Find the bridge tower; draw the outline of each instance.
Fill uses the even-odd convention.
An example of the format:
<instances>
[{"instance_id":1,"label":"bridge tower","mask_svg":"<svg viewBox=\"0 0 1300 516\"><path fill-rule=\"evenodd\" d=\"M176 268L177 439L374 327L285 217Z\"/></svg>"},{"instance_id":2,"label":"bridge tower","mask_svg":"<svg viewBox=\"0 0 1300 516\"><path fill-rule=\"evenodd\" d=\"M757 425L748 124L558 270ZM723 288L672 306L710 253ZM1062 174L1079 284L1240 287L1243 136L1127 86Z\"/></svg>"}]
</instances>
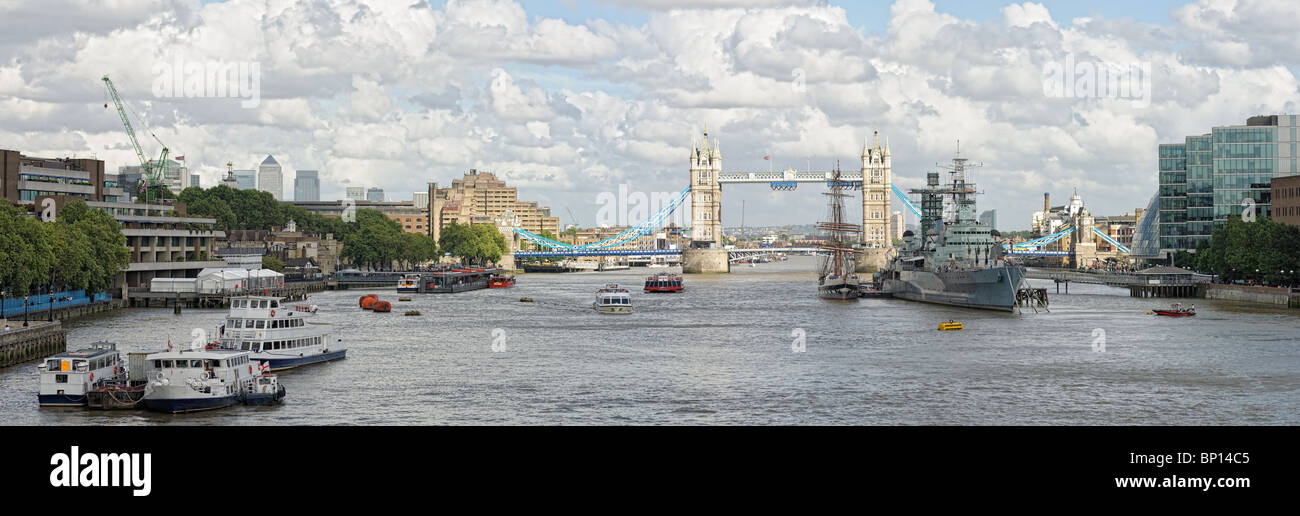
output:
<instances>
[{"instance_id":1,"label":"bridge tower","mask_svg":"<svg viewBox=\"0 0 1300 516\"><path fill-rule=\"evenodd\" d=\"M721 188L718 178L722 171L720 149L717 141L710 142L706 126L702 144L692 139L692 148L690 158L692 231L691 229L692 248L708 248L719 249L723 247L721 212Z\"/></svg>"},{"instance_id":2,"label":"bridge tower","mask_svg":"<svg viewBox=\"0 0 1300 516\"><path fill-rule=\"evenodd\" d=\"M727 251L724 247L721 216L721 187L718 176L722 173L720 147L716 140L710 142L706 127L702 144L693 138L690 159L691 211L692 215L691 234L691 248L682 251L682 265L684 273L729 273L730 265Z\"/></svg>"},{"instance_id":3,"label":"bridge tower","mask_svg":"<svg viewBox=\"0 0 1300 516\"><path fill-rule=\"evenodd\" d=\"M878 131L874 130L871 145L864 140L861 170L863 180L862 201L862 214L863 218L861 239L867 247L892 248L892 241L890 229L891 199L890 194L892 159L888 141L881 147Z\"/></svg>"}]
</instances>

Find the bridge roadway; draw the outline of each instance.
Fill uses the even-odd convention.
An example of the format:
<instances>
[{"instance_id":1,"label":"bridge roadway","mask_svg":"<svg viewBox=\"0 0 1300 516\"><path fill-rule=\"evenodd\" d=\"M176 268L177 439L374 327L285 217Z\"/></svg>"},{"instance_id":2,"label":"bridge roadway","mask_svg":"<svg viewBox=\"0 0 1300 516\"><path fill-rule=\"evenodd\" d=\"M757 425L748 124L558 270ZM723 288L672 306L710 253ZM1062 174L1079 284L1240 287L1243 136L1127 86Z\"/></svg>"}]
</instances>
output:
<instances>
[{"instance_id":1,"label":"bridge roadway","mask_svg":"<svg viewBox=\"0 0 1300 516\"><path fill-rule=\"evenodd\" d=\"M1114 286L1125 286L1142 283L1141 279L1135 274L1120 274L1084 272L1070 269L1026 268L1026 278L1033 279L1053 280L1059 282L1068 282L1098 284Z\"/></svg>"}]
</instances>

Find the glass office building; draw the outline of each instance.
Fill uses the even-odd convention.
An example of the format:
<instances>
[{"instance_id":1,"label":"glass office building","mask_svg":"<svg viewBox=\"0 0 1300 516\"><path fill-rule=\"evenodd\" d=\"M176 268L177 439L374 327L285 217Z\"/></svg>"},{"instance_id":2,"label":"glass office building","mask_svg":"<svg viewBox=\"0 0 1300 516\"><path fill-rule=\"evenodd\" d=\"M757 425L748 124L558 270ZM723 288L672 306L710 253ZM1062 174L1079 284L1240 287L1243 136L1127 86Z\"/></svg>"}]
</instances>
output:
<instances>
[{"instance_id":1,"label":"glass office building","mask_svg":"<svg viewBox=\"0 0 1300 516\"><path fill-rule=\"evenodd\" d=\"M1186 137L1182 143L1159 145L1159 218L1158 241L1161 254L1195 249L1201 241L1208 243L1215 228L1224 225L1230 217L1240 217L1249 207L1242 203L1249 198L1254 204L1256 217L1270 217L1272 212L1271 183L1272 178L1299 174L1300 168L1297 164L1297 135L1298 115L1267 115L1250 117L1244 125L1214 127L1209 134Z\"/></svg>"}]
</instances>

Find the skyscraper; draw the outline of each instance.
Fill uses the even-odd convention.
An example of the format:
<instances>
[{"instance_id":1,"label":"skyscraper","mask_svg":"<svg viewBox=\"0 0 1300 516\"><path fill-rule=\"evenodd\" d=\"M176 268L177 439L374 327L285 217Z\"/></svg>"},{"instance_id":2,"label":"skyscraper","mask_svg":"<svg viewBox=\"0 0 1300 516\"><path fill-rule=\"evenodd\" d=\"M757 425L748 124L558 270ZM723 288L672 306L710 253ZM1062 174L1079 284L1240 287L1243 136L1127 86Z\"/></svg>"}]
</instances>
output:
<instances>
[{"instance_id":1,"label":"skyscraper","mask_svg":"<svg viewBox=\"0 0 1300 516\"><path fill-rule=\"evenodd\" d=\"M283 178L281 165L275 160L273 156L269 155L259 166L258 173L258 181L259 189L271 193L274 199L278 201L283 200Z\"/></svg>"},{"instance_id":2,"label":"skyscraper","mask_svg":"<svg viewBox=\"0 0 1300 516\"><path fill-rule=\"evenodd\" d=\"M200 182L200 178L199 174L195 173L190 175L190 182L189 187L201 187Z\"/></svg>"},{"instance_id":3,"label":"skyscraper","mask_svg":"<svg viewBox=\"0 0 1300 516\"><path fill-rule=\"evenodd\" d=\"M252 190L257 189L257 180L256 171L252 170L234 170L233 174L240 190Z\"/></svg>"},{"instance_id":4,"label":"skyscraper","mask_svg":"<svg viewBox=\"0 0 1300 516\"><path fill-rule=\"evenodd\" d=\"M1159 199L1159 248L1161 256L1181 250L1194 250L1200 242L1208 242L1214 229L1225 224L1230 217L1241 217L1248 212L1258 217L1272 217L1271 182L1273 178L1300 173L1297 163L1297 129L1300 125L1297 115L1267 115L1249 117L1244 125L1213 127L1211 133L1185 137L1183 143L1158 145Z\"/></svg>"},{"instance_id":5,"label":"skyscraper","mask_svg":"<svg viewBox=\"0 0 1300 516\"><path fill-rule=\"evenodd\" d=\"M346 194L344 198L354 200L364 200L365 196L365 191L364 187L357 186L359 187L346 187Z\"/></svg>"},{"instance_id":6,"label":"skyscraper","mask_svg":"<svg viewBox=\"0 0 1300 516\"><path fill-rule=\"evenodd\" d=\"M384 189L376 187L370 187L366 192L366 200L380 202L384 201Z\"/></svg>"},{"instance_id":7,"label":"skyscraper","mask_svg":"<svg viewBox=\"0 0 1300 516\"><path fill-rule=\"evenodd\" d=\"M296 172L294 184L294 201L318 201L320 196L320 186L317 170L300 170Z\"/></svg>"},{"instance_id":8,"label":"skyscraper","mask_svg":"<svg viewBox=\"0 0 1300 516\"><path fill-rule=\"evenodd\" d=\"M427 191L418 191L413 193L413 203L416 207L427 211L429 207L428 204L429 199L429 195Z\"/></svg>"}]
</instances>

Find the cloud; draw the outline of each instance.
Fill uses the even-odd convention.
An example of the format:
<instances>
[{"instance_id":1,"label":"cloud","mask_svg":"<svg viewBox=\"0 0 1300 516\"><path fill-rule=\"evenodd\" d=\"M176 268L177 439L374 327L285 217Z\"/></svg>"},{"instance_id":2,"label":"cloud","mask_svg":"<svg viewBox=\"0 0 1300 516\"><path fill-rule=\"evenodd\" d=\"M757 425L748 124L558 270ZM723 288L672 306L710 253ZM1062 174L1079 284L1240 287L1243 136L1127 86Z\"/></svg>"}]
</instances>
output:
<instances>
[{"instance_id":1,"label":"cloud","mask_svg":"<svg viewBox=\"0 0 1300 516\"><path fill-rule=\"evenodd\" d=\"M433 181L445 184L472 168L497 172L521 189L519 197L581 207L622 183L642 192L679 191L685 183L688 151L705 127L723 143L724 170L854 167L863 141L877 125L893 150L895 182L919 187L926 171L952 156L960 139L962 154L986 165L975 172L983 209L999 209L1004 228L1024 227L1043 190L1063 195L1078 186L1094 214L1123 213L1145 204L1155 189L1155 147L1260 113L1297 112L1299 42L1288 28L1300 8L1289 2L1198 0L1172 10L1170 26L1097 15L1065 21L1040 2L1013 3L976 20L945 13L928 0L896 0L880 33L854 26L849 15L862 6L819 1L613 0L606 5L640 10L638 21L544 17L526 3L507 0L450 0L436 8L424 2L241 0L198 2L53 0L44 3L0 1L0 18L16 22L0 39L0 147L46 156L96 155L111 169L138 161L114 109L107 109L102 75L109 74L129 107L148 153L158 152L153 133L213 185L229 161L250 169L269 153L282 160L289 178L297 168L321 170L323 198L341 197L344 185L380 186L397 200ZM188 64L258 64L261 103L245 110L237 98L153 97L154 66L179 60ZM1113 96L1065 97L1044 94L1044 69L1067 61L1150 68L1148 105ZM763 186L728 186L724 197L748 199L749 219L764 224L812 222L823 209L803 192L770 195Z\"/></svg>"}]
</instances>

